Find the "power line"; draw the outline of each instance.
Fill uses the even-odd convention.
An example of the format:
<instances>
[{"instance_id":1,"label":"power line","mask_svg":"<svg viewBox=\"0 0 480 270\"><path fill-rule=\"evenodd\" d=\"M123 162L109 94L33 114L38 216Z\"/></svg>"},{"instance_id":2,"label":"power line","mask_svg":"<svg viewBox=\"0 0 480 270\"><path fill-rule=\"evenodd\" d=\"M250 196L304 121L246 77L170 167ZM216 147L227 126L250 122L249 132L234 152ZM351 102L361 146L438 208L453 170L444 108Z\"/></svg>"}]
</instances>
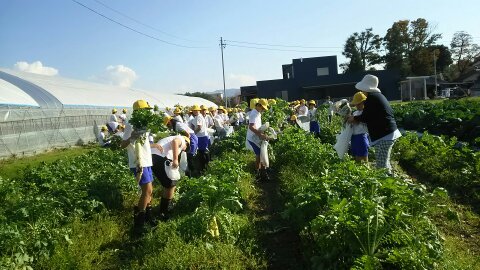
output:
<instances>
[{"instance_id":1,"label":"power line","mask_svg":"<svg viewBox=\"0 0 480 270\"><path fill-rule=\"evenodd\" d=\"M226 40L223 41L227 42L238 43L242 44L246 44L264 46L278 47L297 48L305 48L309 49L316 48L344 48L342 47L335 47L317 46L310 46L292 45L284 45L276 44L258 43L242 41Z\"/></svg>"},{"instance_id":2,"label":"power line","mask_svg":"<svg viewBox=\"0 0 480 270\"><path fill-rule=\"evenodd\" d=\"M207 47L188 46L171 42L161 39L158 38L142 32L126 25L119 22L106 16L87 6L75 0L71 0L81 6L102 17L112 22L130 30L139 34L155 40L160 42L174 46L186 48L209 48Z\"/></svg>"},{"instance_id":3,"label":"power line","mask_svg":"<svg viewBox=\"0 0 480 270\"><path fill-rule=\"evenodd\" d=\"M342 51L327 51L309 50L302 50L284 49L267 48L263 47L247 46L232 44L226 44L226 45L234 47L238 47L245 48L262 50L277 51L281 51L300 52L314 52L333 53L338 53Z\"/></svg>"},{"instance_id":4,"label":"power line","mask_svg":"<svg viewBox=\"0 0 480 270\"><path fill-rule=\"evenodd\" d=\"M117 10L113 8L98 0L94 0L94 1L108 9L112 11L141 25L146 27L163 34L180 40L188 41L193 42L198 42L193 40L187 39L168 33L157 28L142 22L132 17L128 16L128 15Z\"/></svg>"}]
</instances>

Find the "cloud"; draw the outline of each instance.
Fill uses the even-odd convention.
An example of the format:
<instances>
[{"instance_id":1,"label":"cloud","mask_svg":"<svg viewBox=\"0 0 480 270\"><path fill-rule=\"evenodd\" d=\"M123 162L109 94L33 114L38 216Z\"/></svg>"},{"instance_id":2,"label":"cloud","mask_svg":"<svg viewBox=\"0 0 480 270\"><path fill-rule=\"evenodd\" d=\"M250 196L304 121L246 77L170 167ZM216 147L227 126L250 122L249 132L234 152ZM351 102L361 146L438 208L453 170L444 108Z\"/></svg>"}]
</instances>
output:
<instances>
[{"instance_id":1,"label":"cloud","mask_svg":"<svg viewBox=\"0 0 480 270\"><path fill-rule=\"evenodd\" d=\"M236 87L245 86L256 85L256 78L250 75L242 74L229 74L228 79L228 87Z\"/></svg>"},{"instance_id":2,"label":"cloud","mask_svg":"<svg viewBox=\"0 0 480 270\"><path fill-rule=\"evenodd\" d=\"M136 72L132 69L123 65L111 65L106 68L104 72L98 75L93 77L94 80L122 87L131 87L134 81L138 79Z\"/></svg>"},{"instance_id":3,"label":"cloud","mask_svg":"<svg viewBox=\"0 0 480 270\"><path fill-rule=\"evenodd\" d=\"M45 66L39 61L36 61L30 64L24 61L19 61L14 65L14 69L19 71L32 73L37 74L39 74L49 76L54 76L58 74L58 70L54 68Z\"/></svg>"}]
</instances>

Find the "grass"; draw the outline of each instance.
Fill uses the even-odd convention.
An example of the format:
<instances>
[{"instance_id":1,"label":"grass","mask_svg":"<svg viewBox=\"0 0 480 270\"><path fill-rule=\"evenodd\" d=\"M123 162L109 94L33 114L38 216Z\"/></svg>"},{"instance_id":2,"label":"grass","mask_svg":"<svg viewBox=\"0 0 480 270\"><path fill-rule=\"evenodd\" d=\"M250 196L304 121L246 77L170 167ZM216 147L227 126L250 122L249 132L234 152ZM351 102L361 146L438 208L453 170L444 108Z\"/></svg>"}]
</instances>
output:
<instances>
[{"instance_id":1,"label":"grass","mask_svg":"<svg viewBox=\"0 0 480 270\"><path fill-rule=\"evenodd\" d=\"M472 207L460 204L451 199L446 192L433 192L430 204L430 217L440 231L444 241L444 245L445 249L443 257L443 264L439 265L439 269L446 270L455 270L459 269L474 270L480 270L480 216L472 210ZM397 164L393 164L396 172L400 174L405 178L412 178ZM434 188L420 179L413 179L413 181L420 182L426 185L430 189Z\"/></svg>"},{"instance_id":2,"label":"grass","mask_svg":"<svg viewBox=\"0 0 480 270\"><path fill-rule=\"evenodd\" d=\"M0 160L0 177L9 179L22 176L23 169L27 168L29 166L38 166L42 162L50 163L55 161L59 159L63 159L77 156L83 154L96 147L97 146L93 146L87 145L88 146L57 149L43 153L32 156L20 157L21 158L15 157L9 158L4 160Z\"/></svg>"}]
</instances>

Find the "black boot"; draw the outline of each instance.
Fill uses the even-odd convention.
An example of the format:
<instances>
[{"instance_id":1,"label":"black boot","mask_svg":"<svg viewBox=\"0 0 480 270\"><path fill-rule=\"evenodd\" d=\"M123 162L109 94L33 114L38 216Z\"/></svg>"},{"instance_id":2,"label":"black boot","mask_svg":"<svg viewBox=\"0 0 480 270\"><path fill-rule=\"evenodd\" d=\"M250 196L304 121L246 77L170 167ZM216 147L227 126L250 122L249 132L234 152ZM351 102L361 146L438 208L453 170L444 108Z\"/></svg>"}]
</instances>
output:
<instances>
[{"instance_id":1,"label":"black boot","mask_svg":"<svg viewBox=\"0 0 480 270\"><path fill-rule=\"evenodd\" d=\"M153 213L152 209L153 209L151 205L149 205L151 204L147 205L145 212L145 220L149 225L153 227L157 226L158 222L154 216Z\"/></svg>"},{"instance_id":2,"label":"black boot","mask_svg":"<svg viewBox=\"0 0 480 270\"><path fill-rule=\"evenodd\" d=\"M171 200L172 199L161 198L160 207L160 216L159 218L160 220L165 222L166 221L170 218L169 215L168 210Z\"/></svg>"},{"instance_id":3,"label":"black boot","mask_svg":"<svg viewBox=\"0 0 480 270\"><path fill-rule=\"evenodd\" d=\"M265 182L270 181L270 178L268 172L266 168L264 168L260 170L260 174L261 180Z\"/></svg>"},{"instance_id":4,"label":"black boot","mask_svg":"<svg viewBox=\"0 0 480 270\"><path fill-rule=\"evenodd\" d=\"M138 207L135 207L134 210L134 223L133 230L136 235L140 235L144 233L145 231L145 218L146 212L144 211L139 211Z\"/></svg>"}]
</instances>

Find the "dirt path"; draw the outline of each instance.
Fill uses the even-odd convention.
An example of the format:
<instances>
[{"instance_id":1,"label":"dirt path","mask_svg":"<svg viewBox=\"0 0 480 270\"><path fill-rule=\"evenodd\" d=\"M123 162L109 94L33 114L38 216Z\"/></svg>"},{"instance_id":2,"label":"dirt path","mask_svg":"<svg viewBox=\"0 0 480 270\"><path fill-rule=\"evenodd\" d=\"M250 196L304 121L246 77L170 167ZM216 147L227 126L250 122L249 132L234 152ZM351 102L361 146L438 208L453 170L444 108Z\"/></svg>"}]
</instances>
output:
<instances>
[{"instance_id":1,"label":"dirt path","mask_svg":"<svg viewBox=\"0 0 480 270\"><path fill-rule=\"evenodd\" d=\"M270 182L260 182L256 184L262 192L257 201L258 208L254 211L256 218L255 222L259 232L259 239L265 252L268 263L268 269L305 269L305 263L302 257L301 242L298 232L294 231L290 226L287 221L280 216L284 208L284 203L281 198L278 179L277 181L274 176Z\"/></svg>"}]
</instances>

